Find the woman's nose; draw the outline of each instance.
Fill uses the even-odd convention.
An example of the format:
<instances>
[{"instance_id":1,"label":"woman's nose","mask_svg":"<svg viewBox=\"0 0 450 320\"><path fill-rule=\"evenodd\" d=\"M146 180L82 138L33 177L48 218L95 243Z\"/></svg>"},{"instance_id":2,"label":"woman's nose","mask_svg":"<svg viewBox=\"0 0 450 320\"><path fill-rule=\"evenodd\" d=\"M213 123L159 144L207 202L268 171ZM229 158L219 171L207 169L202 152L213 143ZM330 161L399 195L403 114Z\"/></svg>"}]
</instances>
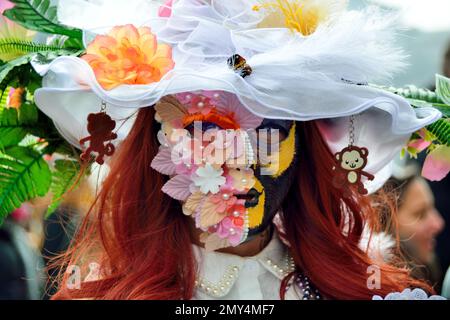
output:
<instances>
[{"instance_id":1,"label":"woman's nose","mask_svg":"<svg viewBox=\"0 0 450 320\"><path fill-rule=\"evenodd\" d=\"M433 235L437 235L440 233L441 233L445 226L445 222L440 213L435 209L431 211L430 218L430 231L431 231Z\"/></svg>"}]
</instances>

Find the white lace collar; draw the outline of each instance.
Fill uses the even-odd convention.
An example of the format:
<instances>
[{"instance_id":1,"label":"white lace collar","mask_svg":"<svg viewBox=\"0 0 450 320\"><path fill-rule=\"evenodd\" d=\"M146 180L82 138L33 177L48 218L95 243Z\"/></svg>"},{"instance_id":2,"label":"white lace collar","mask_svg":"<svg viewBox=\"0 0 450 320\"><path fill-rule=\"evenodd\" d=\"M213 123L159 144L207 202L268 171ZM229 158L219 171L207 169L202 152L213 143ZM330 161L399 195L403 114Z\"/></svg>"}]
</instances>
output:
<instances>
[{"instance_id":1,"label":"white lace collar","mask_svg":"<svg viewBox=\"0 0 450 320\"><path fill-rule=\"evenodd\" d=\"M244 265L254 264L256 263L261 265L271 273L275 277L281 281L287 275L295 269L294 263L288 252L287 248L280 240L277 232L274 231L272 238L268 245L258 254L252 257L242 257L230 254L215 252L208 252L203 248L193 245L195 257L198 263L198 274L196 284L197 289L210 296L216 298L220 298L226 296L234 286Z\"/></svg>"}]
</instances>

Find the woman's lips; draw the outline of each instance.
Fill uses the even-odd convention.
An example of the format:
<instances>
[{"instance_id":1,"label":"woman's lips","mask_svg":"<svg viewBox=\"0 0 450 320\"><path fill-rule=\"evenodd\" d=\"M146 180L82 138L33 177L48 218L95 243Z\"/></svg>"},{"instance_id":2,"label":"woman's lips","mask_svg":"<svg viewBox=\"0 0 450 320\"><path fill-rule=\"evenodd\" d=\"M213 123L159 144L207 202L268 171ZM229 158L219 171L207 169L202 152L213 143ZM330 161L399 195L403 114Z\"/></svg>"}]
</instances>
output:
<instances>
[{"instance_id":1,"label":"woman's lips","mask_svg":"<svg viewBox=\"0 0 450 320\"><path fill-rule=\"evenodd\" d=\"M243 200L245 200L245 207L249 208L254 207L258 204L260 194L256 189L252 188L245 194L240 194L236 195L237 198Z\"/></svg>"},{"instance_id":2,"label":"woman's lips","mask_svg":"<svg viewBox=\"0 0 450 320\"><path fill-rule=\"evenodd\" d=\"M429 251L433 251L435 249L436 243L436 241L433 237L431 240L430 238L427 242L427 248Z\"/></svg>"}]
</instances>

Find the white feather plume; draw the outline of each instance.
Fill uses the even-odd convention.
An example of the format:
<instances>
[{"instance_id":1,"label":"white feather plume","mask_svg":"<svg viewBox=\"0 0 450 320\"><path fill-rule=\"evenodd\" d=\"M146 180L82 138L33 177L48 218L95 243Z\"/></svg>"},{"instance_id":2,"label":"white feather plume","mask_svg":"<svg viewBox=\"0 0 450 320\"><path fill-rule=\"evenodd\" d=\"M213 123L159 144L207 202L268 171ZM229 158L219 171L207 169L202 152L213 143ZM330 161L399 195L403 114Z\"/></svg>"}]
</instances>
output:
<instances>
[{"instance_id":1,"label":"white feather plume","mask_svg":"<svg viewBox=\"0 0 450 320\"><path fill-rule=\"evenodd\" d=\"M376 233L371 232L368 226L366 226L363 231L363 233L359 245L360 249L367 253L370 258L376 261L381 259L385 262L391 261L393 257L393 253L392 250L395 245L395 241L392 236L384 232Z\"/></svg>"},{"instance_id":2,"label":"white feather plume","mask_svg":"<svg viewBox=\"0 0 450 320\"><path fill-rule=\"evenodd\" d=\"M386 13L375 7L371 7L363 11L348 11L341 14L339 19L334 19L332 23L325 23L319 26L316 32L307 37L298 36L290 42L271 51L254 57L251 65L266 65L270 63L281 66L288 65L290 66L282 72L296 72L300 74L305 68L310 74L317 73L317 77L325 76L331 80L338 81L344 79L356 82L372 82L388 80L405 66L404 62L406 57L401 49L395 45L395 16Z\"/></svg>"}]
</instances>

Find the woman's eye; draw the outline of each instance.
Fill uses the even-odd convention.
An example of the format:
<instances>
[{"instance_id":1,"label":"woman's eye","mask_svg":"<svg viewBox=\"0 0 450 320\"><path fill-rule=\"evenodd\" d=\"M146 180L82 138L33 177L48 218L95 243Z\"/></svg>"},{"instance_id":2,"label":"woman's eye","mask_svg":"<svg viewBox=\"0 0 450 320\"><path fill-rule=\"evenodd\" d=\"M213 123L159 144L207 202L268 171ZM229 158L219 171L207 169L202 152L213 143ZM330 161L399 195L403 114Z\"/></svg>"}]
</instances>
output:
<instances>
[{"instance_id":1,"label":"woman's eye","mask_svg":"<svg viewBox=\"0 0 450 320\"><path fill-rule=\"evenodd\" d=\"M288 134L288 133L285 129L278 125L274 124L268 124L260 126L257 130L258 134L258 137L261 142L268 143L274 143L283 141L287 138Z\"/></svg>"},{"instance_id":2,"label":"woman's eye","mask_svg":"<svg viewBox=\"0 0 450 320\"><path fill-rule=\"evenodd\" d=\"M191 135L194 135L195 130L201 130L201 132L205 132L209 130L221 130L221 127L218 125L214 123L210 122L194 122L184 128L187 130L188 130Z\"/></svg>"}]
</instances>

